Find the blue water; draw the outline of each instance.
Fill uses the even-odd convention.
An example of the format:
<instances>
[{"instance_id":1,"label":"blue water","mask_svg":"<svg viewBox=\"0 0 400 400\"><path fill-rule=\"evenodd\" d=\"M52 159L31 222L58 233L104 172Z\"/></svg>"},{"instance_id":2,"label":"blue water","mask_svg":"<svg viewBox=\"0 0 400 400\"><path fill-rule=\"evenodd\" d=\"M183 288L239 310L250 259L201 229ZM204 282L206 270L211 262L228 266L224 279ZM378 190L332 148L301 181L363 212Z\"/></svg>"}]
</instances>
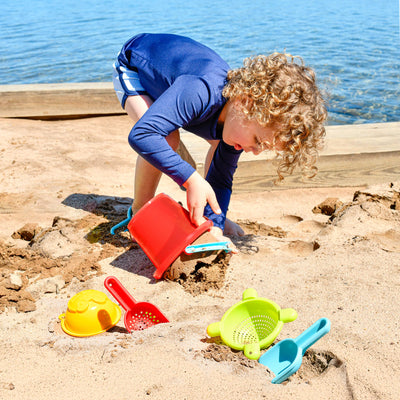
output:
<instances>
[{"instance_id":1,"label":"blue water","mask_svg":"<svg viewBox=\"0 0 400 400\"><path fill-rule=\"evenodd\" d=\"M116 2L96 0L20 0L2 2L0 9L0 84L14 84L111 81L112 64L123 43L133 35L142 32L166 32L187 35L213 48L233 67L239 67L245 57L262 53L268 54L274 51L283 51L302 56L305 62L315 69L321 86L328 99L330 124L400 121L400 65L399 0L271 0L267 1L177 0L156 0Z\"/></svg>"}]
</instances>

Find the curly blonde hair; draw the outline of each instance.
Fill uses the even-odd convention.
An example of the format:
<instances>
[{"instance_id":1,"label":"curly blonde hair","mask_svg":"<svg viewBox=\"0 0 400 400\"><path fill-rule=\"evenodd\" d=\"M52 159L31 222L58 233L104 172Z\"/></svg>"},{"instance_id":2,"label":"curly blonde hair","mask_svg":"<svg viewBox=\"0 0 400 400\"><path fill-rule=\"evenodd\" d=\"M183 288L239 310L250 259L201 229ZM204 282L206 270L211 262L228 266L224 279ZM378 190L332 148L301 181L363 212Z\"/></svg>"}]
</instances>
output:
<instances>
[{"instance_id":1,"label":"curly blonde hair","mask_svg":"<svg viewBox=\"0 0 400 400\"><path fill-rule=\"evenodd\" d=\"M283 151L276 151L278 162L278 181L284 180L284 175L291 174L297 165L302 169L303 176L311 178L316 175L317 169L315 165L318 155L318 150L322 149L325 130L323 124L327 117L327 112L324 99L316 84L315 72L310 68L305 66L301 58L282 53L274 53L268 56L262 55L245 59L243 67L229 71L227 77L228 81L223 91L223 96L228 99L239 99L240 109L249 120L255 120L261 125L276 128L277 132L275 136L273 145L279 140L283 146Z\"/></svg>"}]
</instances>

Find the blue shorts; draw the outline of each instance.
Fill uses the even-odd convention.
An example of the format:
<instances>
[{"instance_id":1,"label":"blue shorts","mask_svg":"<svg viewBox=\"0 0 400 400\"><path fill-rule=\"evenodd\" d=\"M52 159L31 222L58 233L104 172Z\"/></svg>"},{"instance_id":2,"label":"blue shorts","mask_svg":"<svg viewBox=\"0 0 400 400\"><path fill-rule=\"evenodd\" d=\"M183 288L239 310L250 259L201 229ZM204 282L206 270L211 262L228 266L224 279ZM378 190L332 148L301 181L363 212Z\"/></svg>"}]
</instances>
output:
<instances>
[{"instance_id":1,"label":"blue shorts","mask_svg":"<svg viewBox=\"0 0 400 400\"><path fill-rule=\"evenodd\" d=\"M114 88L122 108L125 108L125 103L128 96L131 96L147 94L140 81L137 71L127 68L119 64L118 60L113 66L114 69L113 74L113 82Z\"/></svg>"}]
</instances>

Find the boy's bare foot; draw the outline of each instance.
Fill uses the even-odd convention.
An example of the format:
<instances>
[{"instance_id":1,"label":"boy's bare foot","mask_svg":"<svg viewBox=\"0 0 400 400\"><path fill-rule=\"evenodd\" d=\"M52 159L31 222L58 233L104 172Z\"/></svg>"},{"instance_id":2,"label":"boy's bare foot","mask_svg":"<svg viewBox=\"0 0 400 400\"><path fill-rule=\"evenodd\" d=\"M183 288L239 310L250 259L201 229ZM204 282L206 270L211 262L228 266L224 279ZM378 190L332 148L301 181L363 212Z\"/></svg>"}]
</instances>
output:
<instances>
[{"instance_id":1,"label":"boy's bare foot","mask_svg":"<svg viewBox=\"0 0 400 400\"><path fill-rule=\"evenodd\" d=\"M226 237L220 228L216 227L211 227L210 231L208 236L214 237L216 241L227 242L228 242L228 245L231 250L233 254L237 254L239 252L235 245L233 243L230 238Z\"/></svg>"},{"instance_id":2,"label":"boy's bare foot","mask_svg":"<svg viewBox=\"0 0 400 400\"><path fill-rule=\"evenodd\" d=\"M224 231L224 235L239 236L244 236L245 234L244 230L242 229L239 225L227 218L225 224Z\"/></svg>"}]
</instances>

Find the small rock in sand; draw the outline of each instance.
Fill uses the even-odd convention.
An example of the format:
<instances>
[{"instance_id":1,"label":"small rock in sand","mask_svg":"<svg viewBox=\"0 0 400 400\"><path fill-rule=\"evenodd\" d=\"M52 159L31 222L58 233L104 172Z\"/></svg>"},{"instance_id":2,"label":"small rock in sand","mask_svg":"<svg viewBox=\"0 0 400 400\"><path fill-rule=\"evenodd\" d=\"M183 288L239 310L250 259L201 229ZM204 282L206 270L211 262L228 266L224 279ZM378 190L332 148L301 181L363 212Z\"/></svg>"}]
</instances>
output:
<instances>
[{"instance_id":1,"label":"small rock in sand","mask_svg":"<svg viewBox=\"0 0 400 400\"><path fill-rule=\"evenodd\" d=\"M21 273L15 272L11 273L9 279L10 285L9 283L8 288L15 290L18 290L22 288L23 284L22 280Z\"/></svg>"},{"instance_id":2,"label":"small rock in sand","mask_svg":"<svg viewBox=\"0 0 400 400\"><path fill-rule=\"evenodd\" d=\"M330 216L334 214L336 210L340 209L343 205L343 203L337 198L328 198L321 203L313 208L312 211L314 214L319 213Z\"/></svg>"},{"instance_id":3,"label":"small rock in sand","mask_svg":"<svg viewBox=\"0 0 400 400\"><path fill-rule=\"evenodd\" d=\"M11 235L13 239L21 239L27 241L31 241L34 237L40 230L39 225L35 223L28 223L23 226L23 227L19 229Z\"/></svg>"}]
</instances>

